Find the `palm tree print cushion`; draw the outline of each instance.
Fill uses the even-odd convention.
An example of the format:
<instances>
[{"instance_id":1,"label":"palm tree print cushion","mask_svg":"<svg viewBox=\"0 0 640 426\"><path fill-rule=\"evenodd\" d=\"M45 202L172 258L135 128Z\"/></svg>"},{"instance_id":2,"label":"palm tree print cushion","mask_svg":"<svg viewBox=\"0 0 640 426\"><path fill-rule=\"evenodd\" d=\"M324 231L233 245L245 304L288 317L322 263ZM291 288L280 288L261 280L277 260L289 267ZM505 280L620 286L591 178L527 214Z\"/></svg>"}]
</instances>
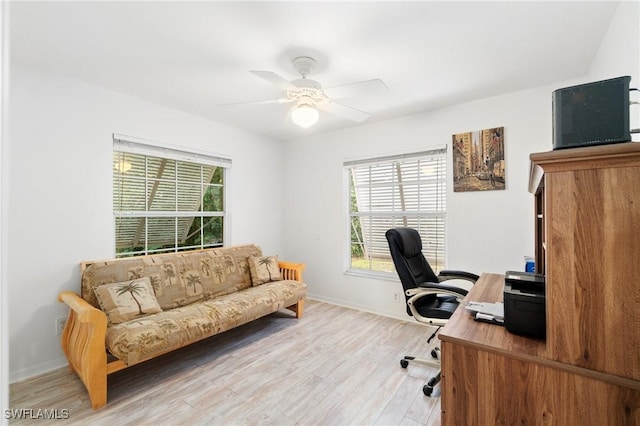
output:
<instances>
[{"instance_id":1,"label":"palm tree print cushion","mask_svg":"<svg viewBox=\"0 0 640 426\"><path fill-rule=\"evenodd\" d=\"M172 309L251 287L252 285L249 266L247 260L249 256L263 256L261 249L257 245L249 244L240 246L224 247L191 252L167 253L91 262L83 273L81 290L83 299L96 308L101 308L94 293L94 288L107 284L127 281L149 276L153 291L160 307L164 310Z\"/></svg>"},{"instance_id":2,"label":"palm tree print cushion","mask_svg":"<svg viewBox=\"0 0 640 426\"><path fill-rule=\"evenodd\" d=\"M162 311L154 294L149 277L144 277L128 281L102 285L93 288L95 295L103 311L107 316L110 324L117 324Z\"/></svg>"},{"instance_id":3,"label":"palm tree print cushion","mask_svg":"<svg viewBox=\"0 0 640 426\"><path fill-rule=\"evenodd\" d=\"M253 287L264 283L281 280L280 270L279 268L277 256L250 256L248 259L252 283Z\"/></svg>"}]
</instances>

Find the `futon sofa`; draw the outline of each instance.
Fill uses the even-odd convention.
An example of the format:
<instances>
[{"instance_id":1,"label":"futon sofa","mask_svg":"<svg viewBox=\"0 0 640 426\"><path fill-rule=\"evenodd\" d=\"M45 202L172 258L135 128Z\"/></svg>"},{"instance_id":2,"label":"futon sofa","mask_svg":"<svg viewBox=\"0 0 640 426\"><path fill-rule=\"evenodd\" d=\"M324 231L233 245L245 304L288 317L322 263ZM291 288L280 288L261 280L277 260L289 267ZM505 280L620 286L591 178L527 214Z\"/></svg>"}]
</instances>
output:
<instances>
[{"instance_id":1,"label":"futon sofa","mask_svg":"<svg viewBox=\"0 0 640 426\"><path fill-rule=\"evenodd\" d=\"M280 262L276 256L264 256L257 245L239 246L124 258L102 261L82 262L81 296L71 291L62 292L57 299L69 305L70 311L62 336L62 347L72 370L76 372L86 387L94 410L103 406L107 403L107 375L254 320L284 308L292 310L299 319L302 315L307 288L302 281L303 264Z\"/></svg>"}]
</instances>

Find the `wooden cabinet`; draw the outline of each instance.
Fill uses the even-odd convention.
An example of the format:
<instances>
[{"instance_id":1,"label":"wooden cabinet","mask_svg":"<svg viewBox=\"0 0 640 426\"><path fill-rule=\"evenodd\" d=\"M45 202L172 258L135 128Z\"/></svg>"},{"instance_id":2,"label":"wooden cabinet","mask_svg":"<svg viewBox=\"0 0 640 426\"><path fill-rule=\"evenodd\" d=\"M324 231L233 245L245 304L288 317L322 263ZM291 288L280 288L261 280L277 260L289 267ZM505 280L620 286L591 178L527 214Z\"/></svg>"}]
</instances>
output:
<instances>
[{"instance_id":1,"label":"wooden cabinet","mask_svg":"<svg viewBox=\"0 0 640 426\"><path fill-rule=\"evenodd\" d=\"M553 360L640 381L640 143L619 144L531 154L534 180L530 188L535 186L535 177L541 176L542 186L536 186L536 252L543 255L542 263L546 276L547 332L547 356ZM541 210L543 220L538 219Z\"/></svg>"},{"instance_id":2,"label":"wooden cabinet","mask_svg":"<svg viewBox=\"0 0 640 426\"><path fill-rule=\"evenodd\" d=\"M513 335L501 327L474 322L464 310L459 308L439 334L442 345L442 424L550 424L563 425L604 424L640 424L640 142L553 151L531 155L530 191L535 195L535 212L536 270L546 274L547 341ZM502 299L503 276L484 274L467 296L467 300L494 302Z\"/></svg>"}]
</instances>

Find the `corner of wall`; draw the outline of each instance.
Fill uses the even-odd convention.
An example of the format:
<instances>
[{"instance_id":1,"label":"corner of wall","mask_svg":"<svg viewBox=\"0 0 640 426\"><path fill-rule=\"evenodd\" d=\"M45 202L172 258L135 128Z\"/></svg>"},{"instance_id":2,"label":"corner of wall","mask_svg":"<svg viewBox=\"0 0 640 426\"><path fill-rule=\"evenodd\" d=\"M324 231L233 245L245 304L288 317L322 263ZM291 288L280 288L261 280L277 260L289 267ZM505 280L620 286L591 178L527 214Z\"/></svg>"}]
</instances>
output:
<instances>
[{"instance_id":1,"label":"corner of wall","mask_svg":"<svg viewBox=\"0 0 640 426\"><path fill-rule=\"evenodd\" d=\"M0 33L0 154L0 246L0 406L3 410L9 406L9 388L8 384L9 360L9 331L7 326L8 320L8 298L6 264L7 254L7 234L8 224L6 207L8 194L8 145L6 141L8 137L8 83L9 79L8 72L9 49L8 38L9 31L8 27L8 16L9 2L0 2L0 21L2 29ZM6 424L7 420L2 417L1 423Z\"/></svg>"},{"instance_id":2,"label":"corner of wall","mask_svg":"<svg viewBox=\"0 0 640 426\"><path fill-rule=\"evenodd\" d=\"M632 87L640 87L640 2L621 1L618 5L591 65L588 72L588 80L594 81L628 75L632 77ZM640 128L640 105L631 105L630 128ZM635 141L640 141L640 134L634 134L632 138ZM637 95L632 97L635 101L640 99Z\"/></svg>"}]
</instances>

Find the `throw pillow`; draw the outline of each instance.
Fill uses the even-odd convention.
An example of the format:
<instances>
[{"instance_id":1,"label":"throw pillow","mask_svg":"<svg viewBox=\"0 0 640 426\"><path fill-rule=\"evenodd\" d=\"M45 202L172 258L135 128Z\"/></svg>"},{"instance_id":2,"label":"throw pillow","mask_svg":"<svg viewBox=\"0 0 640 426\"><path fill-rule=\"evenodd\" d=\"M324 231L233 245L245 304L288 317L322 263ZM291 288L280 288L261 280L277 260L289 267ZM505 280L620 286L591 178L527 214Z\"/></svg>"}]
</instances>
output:
<instances>
[{"instance_id":1,"label":"throw pillow","mask_svg":"<svg viewBox=\"0 0 640 426\"><path fill-rule=\"evenodd\" d=\"M278 264L278 256L252 256L248 258L249 267L251 273L252 285L254 286L273 281L278 281L281 279L280 270Z\"/></svg>"},{"instance_id":2,"label":"throw pillow","mask_svg":"<svg viewBox=\"0 0 640 426\"><path fill-rule=\"evenodd\" d=\"M144 277L139 279L123 282L101 285L94 288L94 292L98 301L110 324L118 324L139 317L163 311L157 301L152 288L149 277Z\"/></svg>"}]
</instances>

